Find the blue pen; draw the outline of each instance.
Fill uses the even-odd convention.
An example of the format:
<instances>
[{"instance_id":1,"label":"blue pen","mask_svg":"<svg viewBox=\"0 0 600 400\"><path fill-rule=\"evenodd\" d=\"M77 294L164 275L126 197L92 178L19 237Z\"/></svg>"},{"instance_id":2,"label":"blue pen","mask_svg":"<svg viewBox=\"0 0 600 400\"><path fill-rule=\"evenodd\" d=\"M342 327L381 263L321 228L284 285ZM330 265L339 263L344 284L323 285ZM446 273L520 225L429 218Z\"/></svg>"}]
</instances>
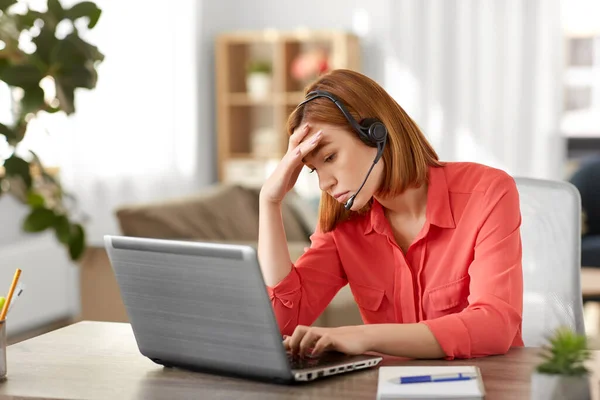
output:
<instances>
[{"instance_id":1,"label":"blue pen","mask_svg":"<svg viewBox=\"0 0 600 400\"><path fill-rule=\"evenodd\" d=\"M468 373L455 373L453 374L446 374L428 375L412 376L400 377L398 383L402 384L417 383L442 382L457 381L461 381L474 379L478 378L476 374Z\"/></svg>"}]
</instances>

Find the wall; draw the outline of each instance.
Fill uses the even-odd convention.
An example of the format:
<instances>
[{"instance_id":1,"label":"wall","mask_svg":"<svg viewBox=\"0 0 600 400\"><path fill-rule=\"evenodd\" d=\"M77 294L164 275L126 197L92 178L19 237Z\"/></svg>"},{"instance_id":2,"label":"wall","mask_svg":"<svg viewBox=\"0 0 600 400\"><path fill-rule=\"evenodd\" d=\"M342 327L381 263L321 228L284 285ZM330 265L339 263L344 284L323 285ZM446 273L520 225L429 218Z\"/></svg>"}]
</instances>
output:
<instances>
[{"instance_id":1,"label":"wall","mask_svg":"<svg viewBox=\"0 0 600 400\"><path fill-rule=\"evenodd\" d=\"M373 0L369 2L357 0L348 1L340 0L307 0L303 2L268 0L255 1L231 0L208 1L201 1L197 16L198 59L198 84L199 102L198 106L200 183L206 185L216 180L216 138L213 133L216 129L214 99L214 39L219 33L234 30L259 30L267 28L291 30L301 27L316 29L336 29L352 31L361 37L363 68L363 72L378 81L383 82L384 77L383 52L383 44L389 32L389 0Z\"/></svg>"},{"instance_id":2,"label":"wall","mask_svg":"<svg viewBox=\"0 0 600 400\"><path fill-rule=\"evenodd\" d=\"M53 321L78 316L80 311L79 292L79 268L70 261L63 246L59 245L52 231L39 234L23 234L20 229L22 219L29 210L10 196L6 195L0 199L0 278L0 296L6 297L16 268L23 270L19 281L24 285L23 293L15 303L7 317L7 332L9 336L37 328Z\"/></svg>"},{"instance_id":3,"label":"wall","mask_svg":"<svg viewBox=\"0 0 600 400\"><path fill-rule=\"evenodd\" d=\"M200 7L198 36L201 40L199 70L200 113L205 157L200 161L205 167L205 182L214 179L214 137L204 136L206 132L214 132L213 42L216 34L227 30L291 29L302 27L313 29L343 29L355 32L361 37L363 72L384 86L420 126L442 159L449 161L474 161L501 168L514 175L556 179L561 178L564 145L558 125L561 103L561 41L559 0L493 0L482 2L456 0L348 1L336 0L299 2L268 0L224 0L216 2L204 1Z\"/></svg>"}]
</instances>

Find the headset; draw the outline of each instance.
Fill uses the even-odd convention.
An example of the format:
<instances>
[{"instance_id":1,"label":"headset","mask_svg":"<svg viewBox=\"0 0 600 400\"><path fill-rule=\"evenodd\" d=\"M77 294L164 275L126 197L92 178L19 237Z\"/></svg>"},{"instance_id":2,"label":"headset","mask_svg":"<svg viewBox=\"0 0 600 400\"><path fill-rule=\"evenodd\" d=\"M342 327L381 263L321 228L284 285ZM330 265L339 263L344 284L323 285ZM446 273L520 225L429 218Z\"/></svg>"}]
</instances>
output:
<instances>
[{"instance_id":1,"label":"headset","mask_svg":"<svg viewBox=\"0 0 600 400\"><path fill-rule=\"evenodd\" d=\"M384 124L376 118L365 118L359 122L354 119L342 102L332 94L328 92L320 90L316 90L308 93L305 100L300 103L297 108L305 104L318 98L326 98L332 101L342 113L351 126L357 133L362 142L371 147L377 147L377 153L369 170L357 192L348 199L344 206L348 211L352 206L356 197L366 182L373 168L383 155L383 151L387 142L388 132Z\"/></svg>"}]
</instances>

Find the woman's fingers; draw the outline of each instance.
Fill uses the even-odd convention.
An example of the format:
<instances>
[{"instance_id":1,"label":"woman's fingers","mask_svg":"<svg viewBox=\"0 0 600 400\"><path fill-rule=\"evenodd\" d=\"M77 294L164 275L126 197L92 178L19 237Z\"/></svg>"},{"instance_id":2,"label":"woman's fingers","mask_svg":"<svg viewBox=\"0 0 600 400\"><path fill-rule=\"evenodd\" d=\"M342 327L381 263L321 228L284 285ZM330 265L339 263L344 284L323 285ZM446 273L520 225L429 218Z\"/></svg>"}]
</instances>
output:
<instances>
[{"instance_id":1,"label":"woman's fingers","mask_svg":"<svg viewBox=\"0 0 600 400\"><path fill-rule=\"evenodd\" d=\"M308 139L301 142L295 147L290 149L280 162L275 170L263 185L261 191L261 196L265 196L265 198L274 203L281 202L289 190L294 186L303 167L303 157L313 151L320 141L323 135L321 130ZM304 129L293 134L299 134L292 141L300 140L305 137L308 130L308 126Z\"/></svg>"},{"instance_id":2,"label":"woman's fingers","mask_svg":"<svg viewBox=\"0 0 600 400\"><path fill-rule=\"evenodd\" d=\"M299 345L299 349L298 351L299 355L303 357L310 353L310 349L314 346L315 343L320 337L316 329L313 328L308 330L304 335Z\"/></svg>"},{"instance_id":3,"label":"woman's fingers","mask_svg":"<svg viewBox=\"0 0 600 400\"><path fill-rule=\"evenodd\" d=\"M322 138L323 134L322 130L320 130L307 140L299 144L294 151L294 154L301 159L311 152L318 144Z\"/></svg>"},{"instance_id":4,"label":"woman's fingers","mask_svg":"<svg viewBox=\"0 0 600 400\"><path fill-rule=\"evenodd\" d=\"M310 129L310 125L307 123L303 125L302 125L296 129L292 135L290 136L289 141L288 151L289 151L296 148L301 142L303 138L307 135Z\"/></svg>"},{"instance_id":5,"label":"woman's fingers","mask_svg":"<svg viewBox=\"0 0 600 400\"><path fill-rule=\"evenodd\" d=\"M319 131L308 140L301 143L294 149L290 152L288 152L285 158L286 160L287 166L285 171L283 171L286 181L291 179L295 182L300 172L303 165L302 159L308 154L315 149L323 136L322 131Z\"/></svg>"},{"instance_id":6,"label":"woman's fingers","mask_svg":"<svg viewBox=\"0 0 600 400\"><path fill-rule=\"evenodd\" d=\"M283 337L283 345L285 350L287 351L291 351L290 344L290 336L287 336L287 335Z\"/></svg>"},{"instance_id":7,"label":"woman's fingers","mask_svg":"<svg viewBox=\"0 0 600 400\"><path fill-rule=\"evenodd\" d=\"M288 338L288 347L292 354L298 354L300 343L305 334L308 330L310 328L306 327L308 326L298 325L294 331L291 337Z\"/></svg>"},{"instance_id":8,"label":"woman's fingers","mask_svg":"<svg viewBox=\"0 0 600 400\"><path fill-rule=\"evenodd\" d=\"M318 339L314 345L311 355L312 355L316 356L321 354L325 351L333 346L333 343L331 339L330 335L326 334L324 335L323 335Z\"/></svg>"}]
</instances>

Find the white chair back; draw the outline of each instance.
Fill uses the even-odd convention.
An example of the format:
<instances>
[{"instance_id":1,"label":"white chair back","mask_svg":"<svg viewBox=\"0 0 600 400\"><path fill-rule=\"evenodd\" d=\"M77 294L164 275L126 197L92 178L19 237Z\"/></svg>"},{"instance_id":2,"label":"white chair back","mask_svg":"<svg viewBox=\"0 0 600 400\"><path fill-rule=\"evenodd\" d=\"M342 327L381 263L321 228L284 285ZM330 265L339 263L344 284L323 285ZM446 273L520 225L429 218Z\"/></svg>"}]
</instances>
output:
<instances>
[{"instance_id":1,"label":"white chair back","mask_svg":"<svg viewBox=\"0 0 600 400\"><path fill-rule=\"evenodd\" d=\"M526 346L541 346L553 330L560 326L566 326L581 334L585 333L580 277L581 243L580 229L581 221L581 200L578 190L571 184L567 182L525 178L515 178L519 192L522 217L521 231L523 250L524 301L523 308L523 339Z\"/></svg>"}]
</instances>

